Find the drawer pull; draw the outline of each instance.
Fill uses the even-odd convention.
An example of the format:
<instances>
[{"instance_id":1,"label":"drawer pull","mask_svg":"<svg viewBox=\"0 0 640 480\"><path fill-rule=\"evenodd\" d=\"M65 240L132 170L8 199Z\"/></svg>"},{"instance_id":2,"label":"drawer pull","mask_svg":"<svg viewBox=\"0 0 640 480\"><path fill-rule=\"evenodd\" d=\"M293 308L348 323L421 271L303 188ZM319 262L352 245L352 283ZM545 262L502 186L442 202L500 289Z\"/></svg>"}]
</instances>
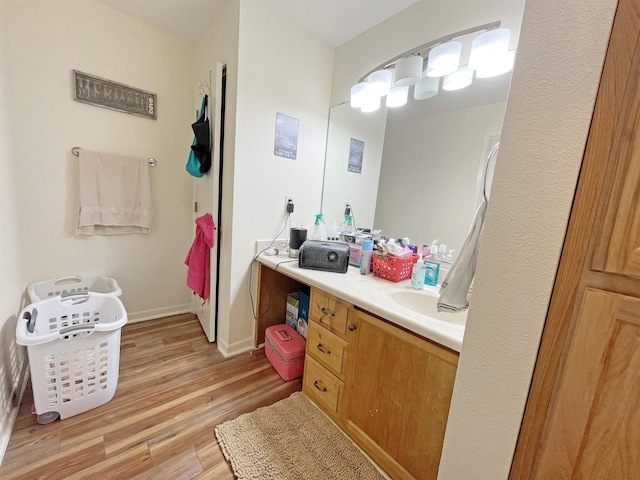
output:
<instances>
[{"instance_id":1,"label":"drawer pull","mask_svg":"<svg viewBox=\"0 0 640 480\"><path fill-rule=\"evenodd\" d=\"M314 382L314 387L320 391L322 392L326 392L328 390L324 387L320 387L319 385L319 381L317 380L315 381Z\"/></svg>"},{"instance_id":2,"label":"drawer pull","mask_svg":"<svg viewBox=\"0 0 640 480\"><path fill-rule=\"evenodd\" d=\"M334 313L327 311L323 306L321 309L322 314L326 316L330 316L333 317L335 316Z\"/></svg>"},{"instance_id":3,"label":"drawer pull","mask_svg":"<svg viewBox=\"0 0 640 480\"><path fill-rule=\"evenodd\" d=\"M357 328L358 327L354 324L349 324L348 328L350 332L351 331L355 331Z\"/></svg>"},{"instance_id":4,"label":"drawer pull","mask_svg":"<svg viewBox=\"0 0 640 480\"><path fill-rule=\"evenodd\" d=\"M330 350L326 350L322 345L323 344L319 344L321 343L317 344L317 349L322 353L327 355L331 355L331 351Z\"/></svg>"}]
</instances>

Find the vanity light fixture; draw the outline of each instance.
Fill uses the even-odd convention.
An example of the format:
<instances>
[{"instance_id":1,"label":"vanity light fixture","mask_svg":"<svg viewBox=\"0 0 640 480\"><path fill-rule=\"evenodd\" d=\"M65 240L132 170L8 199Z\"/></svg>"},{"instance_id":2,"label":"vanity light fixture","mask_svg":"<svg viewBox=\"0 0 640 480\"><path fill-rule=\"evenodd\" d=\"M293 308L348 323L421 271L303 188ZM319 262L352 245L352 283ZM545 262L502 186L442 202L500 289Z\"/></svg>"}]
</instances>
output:
<instances>
[{"instance_id":1,"label":"vanity light fixture","mask_svg":"<svg viewBox=\"0 0 640 480\"><path fill-rule=\"evenodd\" d=\"M473 76L473 72L466 64L458 69L454 72L445 76L443 80L443 90L448 91L453 91L462 89L468 87L472 82Z\"/></svg>"},{"instance_id":2,"label":"vanity light fixture","mask_svg":"<svg viewBox=\"0 0 640 480\"><path fill-rule=\"evenodd\" d=\"M434 96L438 93L440 80L439 78L429 77L425 76L414 86L414 100L422 100L430 98Z\"/></svg>"},{"instance_id":3,"label":"vanity light fixture","mask_svg":"<svg viewBox=\"0 0 640 480\"><path fill-rule=\"evenodd\" d=\"M399 59L395 65L395 82L394 84L396 87L409 86L416 84L422 77L423 65L423 58L419 55L414 55Z\"/></svg>"},{"instance_id":4,"label":"vanity light fixture","mask_svg":"<svg viewBox=\"0 0 640 480\"><path fill-rule=\"evenodd\" d=\"M361 82L351 87L351 98L350 103L351 107L357 108L361 108L366 94L367 82Z\"/></svg>"},{"instance_id":5,"label":"vanity light fixture","mask_svg":"<svg viewBox=\"0 0 640 480\"><path fill-rule=\"evenodd\" d=\"M363 100L362 106L360 107L362 112L366 113L373 112L379 109L381 104L381 97L376 95L366 95Z\"/></svg>"},{"instance_id":6,"label":"vanity light fixture","mask_svg":"<svg viewBox=\"0 0 640 480\"><path fill-rule=\"evenodd\" d=\"M386 101L386 106L391 108L403 106L407 103L408 96L409 86L397 86L392 88L387 96Z\"/></svg>"},{"instance_id":7,"label":"vanity light fixture","mask_svg":"<svg viewBox=\"0 0 640 480\"><path fill-rule=\"evenodd\" d=\"M371 73L368 79L367 96L369 95L381 97L387 95L390 90L393 76L393 72L389 69L383 69Z\"/></svg>"},{"instance_id":8,"label":"vanity light fixture","mask_svg":"<svg viewBox=\"0 0 640 480\"><path fill-rule=\"evenodd\" d=\"M438 94L440 77L444 77L441 89L449 91L465 88L472 83L474 74L478 78L485 78L506 73L513 68L515 50L509 50L510 30L500 27L500 20L453 33L424 44L395 57L380 65L363 76L351 90L351 107L361 108L363 112L372 112L380 107L381 97L387 96L386 102L387 107L404 105L408 96L408 87L414 86L413 99L418 100L425 100ZM473 40L468 65L459 66L463 49L462 42L457 40L483 31Z\"/></svg>"},{"instance_id":9,"label":"vanity light fixture","mask_svg":"<svg viewBox=\"0 0 640 480\"><path fill-rule=\"evenodd\" d=\"M462 44L456 41L452 41L438 45L431 49L428 56L428 63L426 73L428 77L441 77L455 72L459 66Z\"/></svg>"},{"instance_id":10,"label":"vanity light fixture","mask_svg":"<svg viewBox=\"0 0 640 480\"><path fill-rule=\"evenodd\" d=\"M475 74L476 78L487 78L503 74L512 70L515 58L515 50L509 50L511 51L504 52L498 55L487 65L483 66L476 70Z\"/></svg>"},{"instance_id":11,"label":"vanity light fixture","mask_svg":"<svg viewBox=\"0 0 640 480\"><path fill-rule=\"evenodd\" d=\"M491 69L494 62L500 62L502 57L507 53L509 47L510 33L508 29L501 28L488 31L480 35L473 40L469 60L469 68L474 70Z\"/></svg>"}]
</instances>

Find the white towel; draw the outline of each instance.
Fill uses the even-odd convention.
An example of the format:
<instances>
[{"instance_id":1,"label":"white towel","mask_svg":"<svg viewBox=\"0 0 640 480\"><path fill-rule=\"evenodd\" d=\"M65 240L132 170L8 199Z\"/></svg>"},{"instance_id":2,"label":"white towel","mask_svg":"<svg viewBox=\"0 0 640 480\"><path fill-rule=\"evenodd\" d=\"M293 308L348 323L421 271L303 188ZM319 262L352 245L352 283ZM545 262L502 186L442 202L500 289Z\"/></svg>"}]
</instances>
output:
<instances>
[{"instance_id":1,"label":"white towel","mask_svg":"<svg viewBox=\"0 0 640 480\"><path fill-rule=\"evenodd\" d=\"M135 233L150 233L152 216L151 187L148 160L132 158L109 154L94 152L81 149L79 153L79 218L76 233L86 235L113 235Z\"/></svg>"},{"instance_id":2,"label":"white towel","mask_svg":"<svg viewBox=\"0 0 640 480\"><path fill-rule=\"evenodd\" d=\"M439 298L437 304L437 310L440 312L456 312L468 309L471 293L472 283L475 275L477 259L483 232L484 224L484 218L487 206L487 202L484 199L476 211L468 234L458 255L441 286Z\"/></svg>"}]
</instances>

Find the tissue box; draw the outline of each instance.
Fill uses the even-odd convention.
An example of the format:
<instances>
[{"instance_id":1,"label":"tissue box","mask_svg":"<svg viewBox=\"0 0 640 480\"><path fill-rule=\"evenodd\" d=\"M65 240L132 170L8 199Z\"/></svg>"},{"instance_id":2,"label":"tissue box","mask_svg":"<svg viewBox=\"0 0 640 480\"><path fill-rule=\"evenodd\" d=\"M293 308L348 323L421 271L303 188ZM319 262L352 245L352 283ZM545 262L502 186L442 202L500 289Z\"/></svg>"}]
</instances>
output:
<instances>
[{"instance_id":1,"label":"tissue box","mask_svg":"<svg viewBox=\"0 0 640 480\"><path fill-rule=\"evenodd\" d=\"M359 232L357 233L353 233L342 232L340 235L340 240L352 244L356 244L361 245L364 239L372 239L372 234Z\"/></svg>"}]
</instances>

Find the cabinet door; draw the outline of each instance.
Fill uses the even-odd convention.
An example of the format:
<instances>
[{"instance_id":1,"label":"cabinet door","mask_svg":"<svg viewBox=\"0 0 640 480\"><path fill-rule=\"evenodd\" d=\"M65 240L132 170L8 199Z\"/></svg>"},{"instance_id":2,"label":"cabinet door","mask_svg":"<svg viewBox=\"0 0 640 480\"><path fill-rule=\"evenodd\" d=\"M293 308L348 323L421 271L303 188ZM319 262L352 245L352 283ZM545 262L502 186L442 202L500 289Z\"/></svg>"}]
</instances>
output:
<instances>
[{"instance_id":1,"label":"cabinet door","mask_svg":"<svg viewBox=\"0 0 640 480\"><path fill-rule=\"evenodd\" d=\"M361 446L395 478L436 479L455 376L458 356L455 352L450 351L362 312L358 312L357 343L350 358L350 373L346 412L346 423L349 430L360 442ZM386 455L399 465L388 465ZM385 453L379 452L378 447Z\"/></svg>"},{"instance_id":2,"label":"cabinet door","mask_svg":"<svg viewBox=\"0 0 640 480\"><path fill-rule=\"evenodd\" d=\"M579 312L575 331L567 355L565 370L551 415L549 432L543 441L539 465L534 478L541 479L623 479L640 478L640 384L639 380L640 364L640 299L593 289L587 289Z\"/></svg>"},{"instance_id":3,"label":"cabinet door","mask_svg":"<svg viewBox=\"0 0 640 480\"><path fill-rule=\"evenodd\" d=\"M640 203L638 199L640 188L640 49L635 49L631 72L624 96L624 102L615 134L615 141L609 159L612 172L605 186L603 195L606 200L600 213L601 222L597 225L596 243L592 265L594 270L623 275L640 279Z\"/></svg>"}]
</instances>

